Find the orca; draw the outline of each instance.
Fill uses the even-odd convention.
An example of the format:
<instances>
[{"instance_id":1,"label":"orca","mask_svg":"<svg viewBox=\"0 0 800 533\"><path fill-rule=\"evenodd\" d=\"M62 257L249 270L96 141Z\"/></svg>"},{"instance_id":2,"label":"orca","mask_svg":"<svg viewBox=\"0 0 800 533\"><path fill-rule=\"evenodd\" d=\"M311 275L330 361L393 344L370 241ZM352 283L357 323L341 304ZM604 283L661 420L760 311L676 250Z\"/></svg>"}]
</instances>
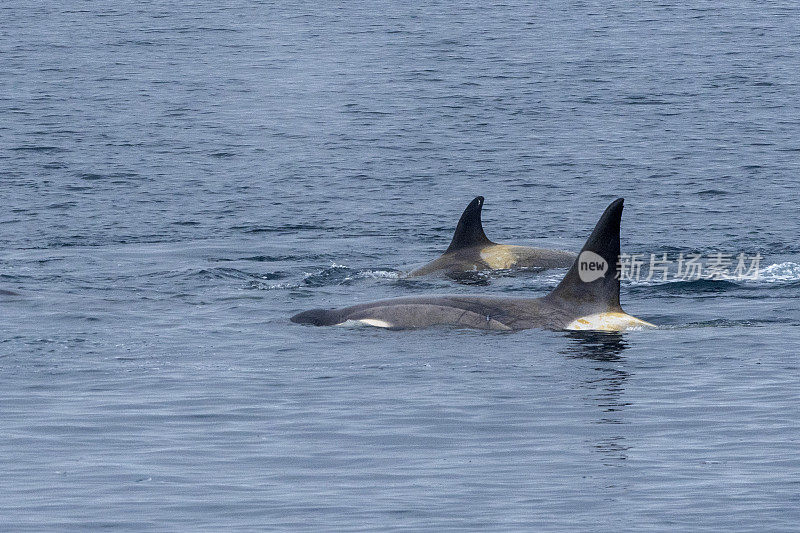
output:
<instances>
[{"instance_id":1,"label":"orca","mask_svg":"<svg viewBox=\"0 0 800 533\"><path fill-rule=\"evenodd\" d=\"M618 274L620 249L620 226L624 200L620 198L611 203L605 211L564 278L552 292L540 298L513 298L494 296L426 296L395 298L336 309L314 309L294 315L290 320L295 323L319 326L358 324L394 329L405 329L444 326L490 330L516 330L529 329L614 331L657 326L624 313L620 303L620 282Z\"/></svg>"},{"instance_id":2,"label":"orca","mask_svg":"<svg viewBox=\"0 0 800 533\"><path fill-rule=\"evenodd\" d=\"M438 272L444 272L451 275L463 272L518 268L538 268L542 269L559 268L569 268L576 256L573 252L495 243L488 239L482 227L481 214L485 197L477 196L466 208L460 218L450 245L441 257L409 273L409 276L422 276Z\"/></svg>"}]
</instances>

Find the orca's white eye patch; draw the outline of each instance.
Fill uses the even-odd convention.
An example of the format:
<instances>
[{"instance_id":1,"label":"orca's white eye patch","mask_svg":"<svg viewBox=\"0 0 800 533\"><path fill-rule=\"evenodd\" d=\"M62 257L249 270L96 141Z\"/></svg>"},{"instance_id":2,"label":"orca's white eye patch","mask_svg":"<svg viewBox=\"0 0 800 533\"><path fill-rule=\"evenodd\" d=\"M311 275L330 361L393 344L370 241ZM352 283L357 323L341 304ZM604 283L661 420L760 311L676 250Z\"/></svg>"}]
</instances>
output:
<instances>
[{"instance_id":1,"label":"orca's white eye patch","mask_svg":"<svg viewBox=\"0 0 800 533\"><path fill-rule=\"evenodd\" d=\"M360 319L357 321L366 325L383 328L389 328L394 327L390 323L382 320L376 319Z\"/></svg>"}]
</instances>

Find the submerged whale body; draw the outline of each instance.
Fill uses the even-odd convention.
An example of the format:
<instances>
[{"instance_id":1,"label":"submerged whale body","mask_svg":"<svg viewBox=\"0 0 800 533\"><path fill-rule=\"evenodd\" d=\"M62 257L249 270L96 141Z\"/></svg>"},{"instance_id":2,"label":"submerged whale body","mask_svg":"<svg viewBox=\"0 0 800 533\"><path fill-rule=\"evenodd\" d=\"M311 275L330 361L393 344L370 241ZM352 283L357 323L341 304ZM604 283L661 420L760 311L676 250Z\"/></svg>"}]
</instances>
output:
<instances>
[{"instance_id":1,"label":"submerged whale body","mask_svg":"<svg viewBox=\"0 0 800 533\"><path fill-rule=\"evenodd\" d=\"M450 245L443 255L435 260L411 272L409 276L420 276L438 272L453 274L472 271L518 268L569 268L576 256L573 252L495 243L488 239L482 227L481 215L484 198L478 195L465 209L458 223Z\"/></svg>"},{"instance_id":2,"label":"submerged whale body","mask_svg":"<svg viewBox=\"0 0 800 533\"><path fill-rule=\"evenodd\" d=\"M651 324L627 314L622 310L619 299L620 283L617 273L620 250L620 225L624 199L618 199L608 206L570 269L557 287L548 295L538 298L511 298L491 296L426 296L389 299L337 309L315 309L294 315L290 320L296 323L323 326L353 323L393 329L421 328L439 325L490 330L518 330L531 328L581 330L617 331L641 327L656 327Z\"/></svg>"}]
</instances>

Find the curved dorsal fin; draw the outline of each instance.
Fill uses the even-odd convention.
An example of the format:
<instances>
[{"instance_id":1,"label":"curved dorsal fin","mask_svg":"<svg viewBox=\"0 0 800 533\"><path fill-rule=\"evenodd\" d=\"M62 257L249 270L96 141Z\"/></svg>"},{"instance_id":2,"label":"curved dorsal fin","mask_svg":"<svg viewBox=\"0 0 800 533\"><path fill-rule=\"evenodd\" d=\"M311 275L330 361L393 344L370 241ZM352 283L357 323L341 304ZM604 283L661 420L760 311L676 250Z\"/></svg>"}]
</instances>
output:
<instances>
[{"instance_id":1,"label":"curved dorsal fin","mask_svg":"<svg viewBox=\"0 0 800 533\"><path fill-rule=\"evenodd\" d=\"M465 209L458 223L452 240L448 248L445 253L452 252L464 248L476 246L494 244L486 236L482 228L481 215L484 197L478 195Z\"/></svg>"},{"instance_id":2,"label":"curved dorsal fin","mask_svg":"<svg viewBox=\"0 0 800 533\"><path fill-rule=\"evenodd\" d=\"M571 268L559 284L547 297L560 299L575 304L585 304L604 311L621 311L619 295L620 291L620 281L618 276L620 248L620 225L624 199L618 198L607 207ZM602 275L599 274L604 260L606 269Z\"/></svg>"}]
</instances>

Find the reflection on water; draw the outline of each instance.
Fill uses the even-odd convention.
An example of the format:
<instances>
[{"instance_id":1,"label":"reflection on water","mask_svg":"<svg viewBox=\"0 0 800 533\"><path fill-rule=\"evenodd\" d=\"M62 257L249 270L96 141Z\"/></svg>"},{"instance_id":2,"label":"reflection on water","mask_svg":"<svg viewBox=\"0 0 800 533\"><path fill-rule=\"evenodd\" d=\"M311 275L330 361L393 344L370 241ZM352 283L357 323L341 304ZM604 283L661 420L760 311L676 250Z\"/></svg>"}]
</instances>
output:
<instances>
[{"instance_id":1,"label":"reflection on water","mask_svg":"<svg viewBox=\"0 0 800 533\"><path fill-rule=\"evenodd\" d=\"M488 272L482 271L468 271L464 272L448 272L446 276L456 282L463 285L487 286L490 285L491 276Z\"/></svg>"},{"instance_id":2,"label":"reflection on water","mask_svg":"<svg viewBox=\"0 0 800 533\"><path fill-rule=\"evenodd\" d=\"M587 376L581 386L589 391L586 400L599 409L597 424L614 426L625 424L624 409L631 403L624 401L624 386L630 374L623 368L625 361L623 352L629 347L622 333L586 332L569 332L568 337L570 342L566 349L561 352L568 357L592 360L598 363L593 369L594 373ZM630 447L625 444L625 437L614 431L608 432L602 431L589 444L606 458L612 460L609 466L613 466L618 461L627 459L627 451Z\"/></svg>"},{"instance_id":3,"label":"reflection on water","mask_svg":"<svg viewBox=\"0 0 800 533\"><path fill-rule=\"evenodd\" d=\"M566 334L570 342L563 354L570 357L585 358L601 361L618 361L622 359L621 355L624 350L628 348L628 345L623 334L616 332L580 331L571 331Z\"/></svg>"}]
</instances>

